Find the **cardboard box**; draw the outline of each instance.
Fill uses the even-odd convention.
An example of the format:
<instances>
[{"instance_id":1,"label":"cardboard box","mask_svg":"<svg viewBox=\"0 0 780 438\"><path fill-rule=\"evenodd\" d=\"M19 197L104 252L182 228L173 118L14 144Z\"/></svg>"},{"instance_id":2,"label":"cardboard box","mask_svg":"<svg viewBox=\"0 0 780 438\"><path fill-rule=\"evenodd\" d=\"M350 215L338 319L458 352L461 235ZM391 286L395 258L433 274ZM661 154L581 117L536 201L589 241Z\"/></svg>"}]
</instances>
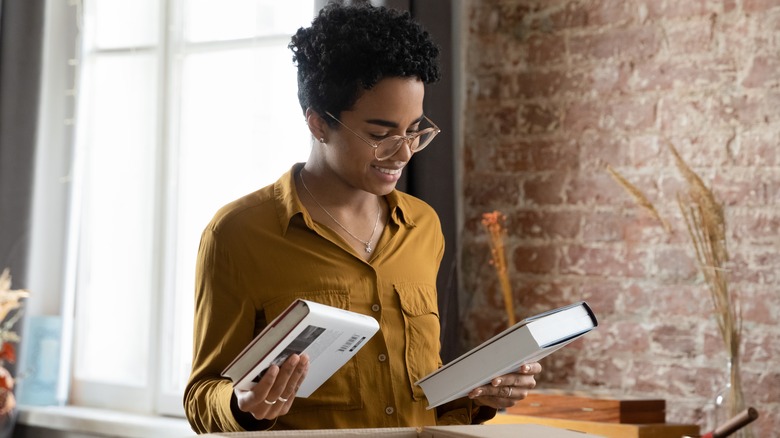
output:
<instances>
[{"instance_id":1,"label":"cardboard box","mask_svg":"<svg viewBox=\"0 0 780 438\"><path fill-rule=\"evenodd\" d=\"M518 437L529 438L604 438L599 436L548 426L532 424L495 424L493 425L434 426L420 427L394 428L309 430L219 433L200 435L202 437L259 438L295 437L310 438L321 438L344 437L348 438L363 437L398 438L514 438Z\"/></svg>"},{"instance_id":2,"label":"cardboard box","mask_svg":"<svg viewBox=\"0 0 780 438\"><path fill-rule=\"evenodd\" d=\"M665 399L622 399L560 393L539 393L535 392L529 394L524 401L506 410L510 414L545 417L587 421L642 424L653 423L665 423Z\"/></svg>"},{"instance_id":3,"label":"cardboard box","mask_svg":"<svg viewBox=\"0 0 780 438\"><path fill-rule=\"evenodd\" d=\"M418 437L424 438L542 438L605 438L597 435L555 427L533 424L496 424L490 425L486 424L484 425L450 426L435 426L423 428Z\"/></svg>"},{"instance_id":4,"label":"cardboard box","mask_svg":"<svg viewBox=\"0 0 780 438\"><path fill-rule=\"evenodd\" d=\"M531 424L542 425L582 432L610 438L679 438L683 436L700 436L699 425L662 423L654 424L625 424L609 422L599 422L574 420L506 414L499 414L487 423L492 424Z\"/></svg>"}]
</instances>

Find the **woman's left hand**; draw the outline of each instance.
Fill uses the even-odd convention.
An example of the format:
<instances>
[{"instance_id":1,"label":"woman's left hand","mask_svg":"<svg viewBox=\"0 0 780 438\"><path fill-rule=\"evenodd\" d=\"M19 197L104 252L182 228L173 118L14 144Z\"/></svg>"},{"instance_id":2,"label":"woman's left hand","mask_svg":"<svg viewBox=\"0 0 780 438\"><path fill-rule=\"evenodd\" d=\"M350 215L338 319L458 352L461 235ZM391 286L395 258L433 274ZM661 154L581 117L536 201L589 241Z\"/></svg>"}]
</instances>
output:
<instances>
[{"instance_id":1,"label":"woman's left hand","mask_svg":"<svg viewBox=\"0 0 780 438\"><path fill-rule=\"evenodd\" d=\"M535 375L539 374L543 367L537 362L522 365L516 372L507 374L494 378L489 384L475 388L468 394L469 398L474 400L475 404L483 406L487 406L498 409L514 406L516 402L525 398L528 394L528 390L533 389L536 385Z\"/></svg>"}]
</instances>

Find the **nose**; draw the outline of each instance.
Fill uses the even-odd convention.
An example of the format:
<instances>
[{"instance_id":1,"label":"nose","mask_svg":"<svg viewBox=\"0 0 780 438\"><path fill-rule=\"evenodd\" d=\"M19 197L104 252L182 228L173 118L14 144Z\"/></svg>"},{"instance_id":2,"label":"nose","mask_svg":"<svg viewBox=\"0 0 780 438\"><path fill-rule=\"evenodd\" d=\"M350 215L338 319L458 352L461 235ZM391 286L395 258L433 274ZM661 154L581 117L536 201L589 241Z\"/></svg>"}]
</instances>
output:
<instances>
[{"instance_id":1,"label":"nose","mask_svg":"<svg viewBox=\"0 0 780 438\"><path fill-rule=\"evenodd\" d=\"M399 139L400 145L395 153L385 160L392 160L397 161L408 162L411 158L414 153L411 149L412 145L416 138L404 137Z\"/></svg>"}]
</instances>

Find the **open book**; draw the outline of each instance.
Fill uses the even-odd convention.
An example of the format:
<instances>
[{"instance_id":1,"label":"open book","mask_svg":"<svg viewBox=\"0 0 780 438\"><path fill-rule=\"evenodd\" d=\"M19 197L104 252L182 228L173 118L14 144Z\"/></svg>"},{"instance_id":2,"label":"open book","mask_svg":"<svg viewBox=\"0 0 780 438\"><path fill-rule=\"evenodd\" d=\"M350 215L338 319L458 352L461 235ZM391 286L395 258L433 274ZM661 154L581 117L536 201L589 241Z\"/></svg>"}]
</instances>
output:
<instances>
[{"instance_id":1,"label":"open book","mask_svg":"<svg viewBox=\"0 0 780 438\"><path fill-rule=\"evenodd\" d=\"M428 410L435 407L466 395L474 388L486 384L496 377L517 370L521 364L537 361L584 335L597 326L597 319L587 303L580 302L540 314L521 321L425 377L415 383L423 389L428 401Z\"/></svg>"},{"instance_id":2,"label":"open book","mask_svg":"<svg viewBox=\"0 0 780 438\"><path fill-rule=\"evenodd\" d=\"M280 366L292 354L308 354L310 361L309 370L295 397L308 397L351 358L379 329L378 322L372 317L310 301L298 299L294 302L265 328L222 372L222 376L230 378L238 389L251 389L260 379L265 371L272 365Z\"/></svg>"}]
</instances>

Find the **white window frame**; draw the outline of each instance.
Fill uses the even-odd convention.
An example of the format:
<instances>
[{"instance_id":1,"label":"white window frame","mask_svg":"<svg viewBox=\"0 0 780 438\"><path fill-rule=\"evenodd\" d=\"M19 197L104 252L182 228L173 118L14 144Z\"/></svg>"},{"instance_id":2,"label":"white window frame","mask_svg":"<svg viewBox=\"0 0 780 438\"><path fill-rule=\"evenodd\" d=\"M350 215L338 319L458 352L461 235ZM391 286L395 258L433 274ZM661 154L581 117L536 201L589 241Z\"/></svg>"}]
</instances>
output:
<instances>
[{"instance_id":1,"label":"white window frame","mask_svg":"<svg viewBox=\"0 0 780 438\"><path fill-rule=\"evenodd\" d=\"M67 381L60 390L68 393L69 404L113 409L146 414L183 415L182 392L164 390L172 383L163 370L173 369L172 359L167 352L172 351L173 320L166 315L172 315L175 307L173 295L174 272L176 262L174 253L175 203L173 189L168 182L177 176L169 173L177 153L178 133L175 120L179 115L177 94L180 89L178 65L175 60L174 48L183 44L170 37L168 28L179 29L181 24L173 18L177 0L166 0L159 3L158 47L132 47L110 50L116 54L145 51L157 51L158 77L156 149L155 184L157 190L152 201L156 212L154 217L156 242L153 251L150 313L149 361L140 365L148 368L148 384L142 387L126 386L79 380L71 369L75 355L69 356L68 333L73 333L73 348L80 348L73 327L79 323L72 320L74 301L78 295L78 249L80 238L80 219L81 191L84 183L80 176L84 165L80 142L84 137L84 124L77 121L74 160L74 173L65 279L66 286L63 300L65 359L61 375ZM213 49L223 47L247 47L268 42L288 44L289 35L225 42L192 44L189 48L193 50ZM91 79L88 69L82 68L80 82L87 85ZM79 114L84 114L85 96L78 95ZM94 52L86 51L81 64L89 63ZM89 27L90 3L85 1L86 23ZM322 6L322 1L316 1L311 16ZM90 35L85 35L85 45Z\"/></svg>"}]
</instances>

